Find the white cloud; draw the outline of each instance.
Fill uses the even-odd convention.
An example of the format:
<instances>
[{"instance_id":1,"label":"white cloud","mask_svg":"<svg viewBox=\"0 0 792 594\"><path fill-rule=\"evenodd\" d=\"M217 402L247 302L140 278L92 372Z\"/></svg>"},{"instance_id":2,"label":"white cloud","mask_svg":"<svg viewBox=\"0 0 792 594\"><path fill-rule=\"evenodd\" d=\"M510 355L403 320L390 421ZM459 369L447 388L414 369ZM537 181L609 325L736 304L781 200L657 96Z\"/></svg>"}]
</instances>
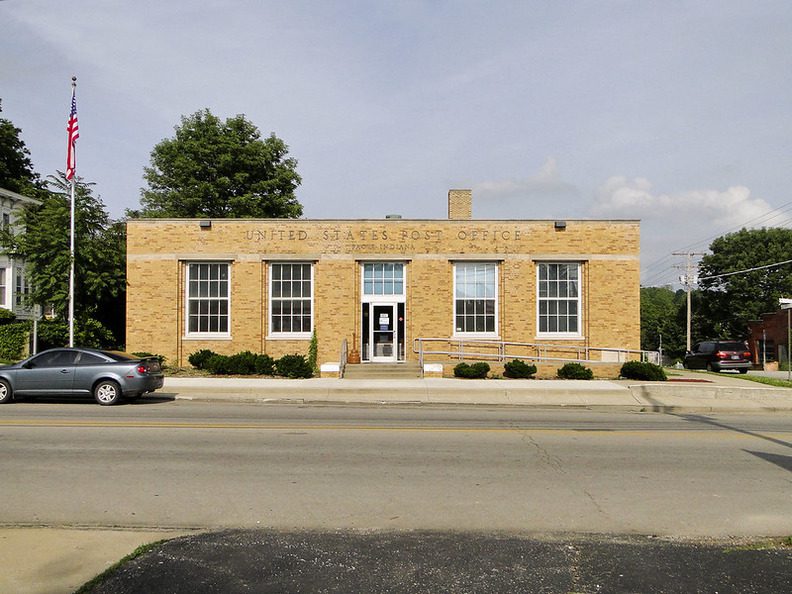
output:
<instances>
[{"instance_id":1,"label":"white cloud","mask_svg":"<svg viewBox=\"0 0 792 594\"><path fill-rule=\"evenodd\" d=\"M597 218L624 218L641 220L641 255L643 274L642 282L649 284L674 283L678 272L677 268L682 262L681 257L672 255L676 252L706 252L713 239L739 229L783 224L778 218L787 216L782 210L776 210L764 200L752 196L750 189L744 186L733 186L724 190L710 189L687 190L674 193L654 193L650 181L644 178L628 178L624 176L613 176L598 188L591 215Z\"/></svg>"},{"instance_id":2,"label":"white cloud","mask_svg":"<svg viewBox=\"0 0 792 594\"><path fill-rule=\"evenodd\" d=\"M734 227L762 225L761 218L773 208L764 199L752 197L749 187L735 186L722 190L711 189L689 190L673 194L654 194L649 180L642 178L629 179L624 176L612 176L598 190L592 214L598 217L638 218L647 221L660 221L668 223L670 227L676 226L680 220L692 222L700 229L721 229L725 231Z\"/></svg>"}]
</instances>

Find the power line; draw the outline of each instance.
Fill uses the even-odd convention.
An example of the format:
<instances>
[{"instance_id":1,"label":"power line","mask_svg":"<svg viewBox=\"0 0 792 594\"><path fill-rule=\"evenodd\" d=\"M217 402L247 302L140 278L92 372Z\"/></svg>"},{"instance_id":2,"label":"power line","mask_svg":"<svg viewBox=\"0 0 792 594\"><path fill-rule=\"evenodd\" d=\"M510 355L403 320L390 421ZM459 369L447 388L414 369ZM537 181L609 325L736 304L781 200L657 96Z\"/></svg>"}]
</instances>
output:
<instances>
[{"instance_id":1,"label":"power line","mask_svg":"<svg viewBox=\"0 0 792 594\"><path fill-rule=\"evenodd\" d=\"M792 260L788 260L786 261L780 262L763 266L756 267L717 275L706 276L697 278L699 281L725 277L761 270L766 269L778 267L783 265L792 263Z\"/></svg>"},{"instance_id":2,"label":"power line","mask_svg":"<svg viewBox=\"0 0 792 594\"><path fill-rule=\"evenodd\" d=\"M790 201L740 224L727 229L711 237L699 240L692 243L679 250L683 255L697 246L738 229L750 226L758 226L759 223L767 224L774 219L788 213L792 208L792 201ZM642 284L651 285L655 282L671 272L672 267L667 263L671 256L664 256L642 268L642 275L649 278ZM781 227L792 223L792 217L788 217L774 224L776 226ZM660 267L664 269L655 271Z\"/></svg>"}]
</instances>

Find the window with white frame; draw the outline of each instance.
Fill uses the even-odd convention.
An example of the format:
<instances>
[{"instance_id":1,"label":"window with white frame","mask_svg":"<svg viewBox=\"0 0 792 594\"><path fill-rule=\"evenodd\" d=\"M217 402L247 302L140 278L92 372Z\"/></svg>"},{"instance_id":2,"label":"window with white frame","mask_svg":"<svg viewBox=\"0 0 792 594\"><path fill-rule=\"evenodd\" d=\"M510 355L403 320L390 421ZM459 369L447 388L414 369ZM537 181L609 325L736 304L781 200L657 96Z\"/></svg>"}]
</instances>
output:
<instances>
[{"instance_id":1,"label":"window with white frame","mask_svg":"<svg viewBox=\"0 0 792 594\"><path fill-rule=\"evenodd\" d=\"M188 262L186 279L187 287L187 335L229 334L230 320L230 264L226 262Z\"/></svg>"},{"instance_id":2,"label":"window with white frame","mask_svg":"<svg viewBox=\"0 0 792 594\"><path fill-rule=\"evenodd\" d=\"M575 262L565 262L563 263L537 263L538 283L538 328L539 334L545 334L575 336L581 336L581 305L580 264Z\"/></svg>"},{"instance_id":3,"label":"window with white frame","mask_svg":"<svg viewBox=\"0 0 792 594\"><path fill-rule=\"evenodd\" d=\"M270 334L275 335L309 335L312 331L313 266L309 263L272 263L270 269Z\"/></svg>"},{"instance_id":4,"label":"window with white frame","mask_svg":"<svg viewBox=\"0 0 792 594\"><path fill-rule=\"evenodd\" d=\"M382 262L377 263L364 263L363 270L363 293L368 296L377 295L394 295L396 296L404 294L404 263Z\"/></svg>"},{"instance_id":5,"label":"window with white frame","mask_svg":"<svg viewBox=\"0 0 792 594\"><path fill-rule=\"evenodd\" d=\"M25 300L29 292L29 287L25 275L23 267L17 267L15 271L15 307L23 307L25 304Z\"/></svg>"},{"instance_id":6,"label":"window with white frame","mask_svg":"<svg viewBox=\"0 0 792 594\"><path fill-rule=\"evenodd\" d=\"M8 306L7 299L7 276L6 268L0 268L0 306L4 307L4 308Z\"/></svg>"},{"instance_id":7,"label":"window with white frame","mask_svg":"<svg viewBox=\"0 0 792 594\"><path fill-rule=\"evenodd\" d=\"M497 335L497 264L490 262L471 262L469 263L455 263L454 268L454 283L455 305L454 326L456 334L468 334Z\"/></svg>"}]
</instances>

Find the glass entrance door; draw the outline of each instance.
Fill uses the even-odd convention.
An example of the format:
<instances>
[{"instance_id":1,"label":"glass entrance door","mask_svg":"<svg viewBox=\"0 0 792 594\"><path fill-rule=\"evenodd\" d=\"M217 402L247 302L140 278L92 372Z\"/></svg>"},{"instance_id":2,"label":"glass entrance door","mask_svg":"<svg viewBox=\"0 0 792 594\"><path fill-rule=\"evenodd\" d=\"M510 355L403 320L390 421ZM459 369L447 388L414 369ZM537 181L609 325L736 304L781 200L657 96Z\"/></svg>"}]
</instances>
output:
<instances>
[{"instance_id":1,"label":"glass entrance door","mask_svg":"<svg viewBox=\"0 0 792 594\"><path fill-rule=\"evenodd\" d=\"M371 304L370 329L371 334L370 339L370 344L372 348L371 359L372 362L393 362L397 361L396 345L398 345L396 319L396 304Z\"/></svg>"}]
</instances>

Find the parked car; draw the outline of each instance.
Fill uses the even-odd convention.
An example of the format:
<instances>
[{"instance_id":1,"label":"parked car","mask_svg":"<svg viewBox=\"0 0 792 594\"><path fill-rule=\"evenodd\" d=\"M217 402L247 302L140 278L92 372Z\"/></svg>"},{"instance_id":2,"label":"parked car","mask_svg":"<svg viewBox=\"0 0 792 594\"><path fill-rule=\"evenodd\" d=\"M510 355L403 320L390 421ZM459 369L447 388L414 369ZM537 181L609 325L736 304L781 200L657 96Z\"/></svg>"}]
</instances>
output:
<instances>
[{"instance_id":1,"label":"parked car","mask_svg":"<svg viewBox=\"0 0 792 594\"><path fill-rule=\"evenodd\" d=\"M0 403L11 402L15 397L45 395L92 395L100 405L110 405L118 403L123 398L136 399L163 386L164 378L159 361L156 357L137 357L126 353L85 348L57 348L41 352L15 364L0 367Z\"/></svg>"},{"instance_id":2,"label":"parked car","mask_svg":"<svg viewBox=\"0 0 792 594\"><path fill-rule=\"evenodd\" d=\"M705 369L709 371L719 372L723 370L736 370L745 375L752 365L751 354L745 342L730 340L712 340L698 343L693 346L691 351L687 352L684 359L684 367L690 369Z\"/></svg>"}]
</instances>

